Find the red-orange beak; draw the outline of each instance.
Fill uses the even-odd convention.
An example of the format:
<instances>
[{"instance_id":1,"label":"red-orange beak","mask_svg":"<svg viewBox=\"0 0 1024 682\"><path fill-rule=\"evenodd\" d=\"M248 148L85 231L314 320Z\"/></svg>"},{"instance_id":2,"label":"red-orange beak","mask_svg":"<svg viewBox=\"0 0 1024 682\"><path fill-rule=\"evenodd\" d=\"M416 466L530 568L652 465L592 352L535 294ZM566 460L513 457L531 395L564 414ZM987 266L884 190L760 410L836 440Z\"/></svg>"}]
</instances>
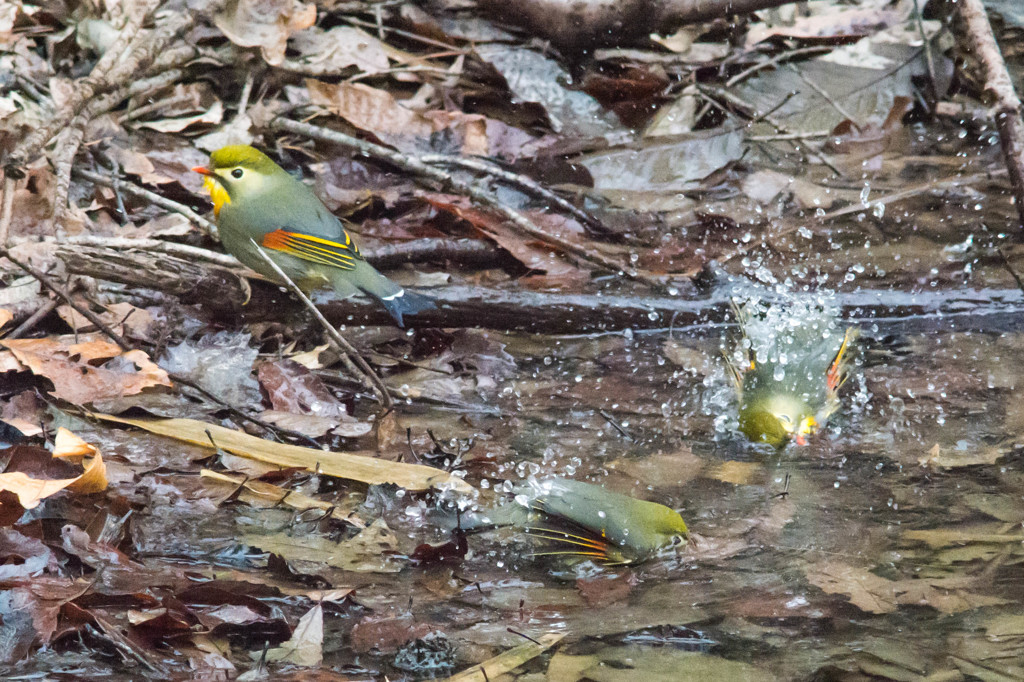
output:
<instances>
[{"instance_id":1,"label":"red-orange beak","mask_svg":"<svg viewBox=\"0 0 1024 682\"><path fill-rule=\"evenodd\" d=\"M806 436L802 434L799 434L794 437L795 443L799 446L806 446L808 442Z\"/></svg>"},{"instance_id":2,"label":"red-orange beak","mask_svg":"<svg viewBox=\"0 0 1024 682\"><path fill-rule=\"evenodd\" d=\"M212 176L213 172L209 169L201 166L197 166L190 169L194 172L201 174L205 176Z\"/></svg>"}]
</instances>

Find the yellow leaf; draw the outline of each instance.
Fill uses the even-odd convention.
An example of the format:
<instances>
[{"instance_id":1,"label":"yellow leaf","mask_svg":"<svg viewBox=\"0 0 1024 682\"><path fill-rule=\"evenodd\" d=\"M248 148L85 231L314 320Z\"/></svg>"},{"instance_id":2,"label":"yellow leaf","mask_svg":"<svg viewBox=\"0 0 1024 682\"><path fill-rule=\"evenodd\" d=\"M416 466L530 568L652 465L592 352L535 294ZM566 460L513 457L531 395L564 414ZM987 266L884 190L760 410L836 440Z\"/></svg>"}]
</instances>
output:
<instances>
[{"instance_id":1,"label":"yellow leaf","mask_svg":"<svg viewBox=\"0 0 1024 682\"><path fill-rule=\"evenodd\" d=\"M53 457L57 458L77 456L88 456L90 457L98 455L98 449L94 446L88 443L69 430L63 427L59 427L54 440L54 447L52 453Z\"/></svg>"},{"instance_id":2,"label":"yellow leaf","mask_svg":"<svg viewBox=\"0 0 1024 682\"><path fill-rule=\"evenodd\" d=\"M13 492L18 496L20 504L26 509L32 509L43 500L65 489L83 494L88 494L105 490L108 484L105 465L98 450L85 444L96 453L91 459L87 460L82 474L74 478L62 479L39 479L33 478L22 472L8 472L0 474L0 490L7 490ZM78 438L69 432L72 438Z\"/></svg>"},{"instance_id":3,"label":"yellow leaf","mask_svg":"<svg viewBox=\"0 0 1024 682\"><path fill-rule=\"evenodd\" d=\"M268 441L231 429L191 419L133 419L97 414L100 419L131 425L159 434L204 447L212 448L211 437L218 447L234 454L284 467L297 467L335 477L372 484L390 483L412 491L448 488L461 493L473 492L473 488L463 480L446 472L426 466L382 460L359 454L333 452Z\"/></svg>"},{"instance_id":4,"label":"yellow leaf","mask_svg":"<svg viewBox=\"0 0 1024 682\"><path fill-rule=\"evenodd\" d=\"M986 524L978 527L918 530L904 531L903 537L910 540L916 540L926 543L933 548L938 548L971 543L1010 543L1014 544L1024 542L1024 536L1020 533L999 533L997 524Z\"/></svg>"}]
</instances>

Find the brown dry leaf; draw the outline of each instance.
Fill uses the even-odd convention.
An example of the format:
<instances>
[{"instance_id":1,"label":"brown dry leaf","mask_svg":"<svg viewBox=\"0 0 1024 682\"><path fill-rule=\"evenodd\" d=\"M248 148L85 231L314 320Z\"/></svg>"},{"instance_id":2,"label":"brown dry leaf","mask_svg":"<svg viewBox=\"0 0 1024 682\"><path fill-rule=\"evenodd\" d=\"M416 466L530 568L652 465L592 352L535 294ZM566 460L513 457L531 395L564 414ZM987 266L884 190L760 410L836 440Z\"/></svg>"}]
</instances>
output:
<instances>
[{"instance_id":1,"label":"brown dry leaf","mask_svg":"<svg viewBox=\"0 0 1024 682\"><path fill-rule=\"evenodd\" d=\"M299 467L309 471L370 484L392 483L407 490L420 491L436 488L447 488L464 493L471 493L474 489L463 480L448 473L428 466L384 461L357 454L333 452L267 441L238 431L200 421L188 419L129 419L97 413L98 418L143 428L148 431L205 447L211 447L210 438L214 440L218 447L232 453L283 467Z\"/></svg>"},{"instance_id":2,"label":"brown dry leaf","mask_svg":"<svg viewBox=\"0 0 1024 682\"><path fill-rule=\"evenodd\" d=\"M299 63L316 68L318 72L335 74L348 67L355 66L364 74L375 74L386 70L391 66L388 58L389 48L379 40L358 28L347 26L338 26L326 31L313 27L295 34L292 39L292 47L300 53Z\"/></svg>"},{"instance_id":3,"label":"brown dry leaf","mask_svg":"<svg viewBox=\"0 0 1024 682\"><path fill-rule=\"evenodd\" d=\"M0 341L16 358L33 372L50 380L55 385L51 395L75 404L81 405L104 399L111 399L137 394L147 388L160 385L171 386L167 373L153 362L144 351L134 350L122 353L119 347L106 341L94 340L76 343L73 338L63 339L44 338ZM100 360L108 361L98 367L94 363Z\"/></svg>"},{"instance_id":4,"label":"brown dry leaf","mask_svg":"<svg viewBox=\"0 0 1024 682\"><path fill-rule=\"evenodd\" d=\"M216 125L222 121L224 116L224 107L220 101L216 100L206 110L187 116L155 119L139 123L138 127L148 128L159 132L174 133L182 131L196 124Z\"/></svg>"},{"instance_id":5,"label":"brown dry leaf","mask_svg":"<svg viewBox=\"0 0 1024 682\"><path fill-rule=\"evenodd\" d=\"M0 328L4 327L5 325L13 319L13 313L6 309L0 307Z\"/></svg>"},{"instance_id":6,"label":"brown dry leaf","mask_svg":"<svg viewBox=\"0 0 1024 682\"><path fill-rule=\"evenodd\" d=\"M346 83L332 84L308 78L306 82L312 103L323 106L355 126L385 138L400 137L429 138L435 131L435 124L422 115L402 105L388 92L358 83Z\"/></svg>"},{"instance_id":7,"label":"brown dry leaf","mask_svg":"<svg viewBox=\"0 0 1024 682\"><path fill-rule=\"evenodd\" d=\"M20 504L26 509L32 509L43 500L65 489L83 494L88 494L105 490L108 484L105 465L99 452L96 448L85 443L69 431L61 438L61 444L64 448L82 453L89 451L96 453L86 463L82 474L74 478L60 479L37 479L19 471L0 473L0 491L11 491L18 496ZM54 457L69 456L74 453L68 451L59 455L55 452Z\"/></svg>"},{"instance_id":8,"label":"brown dry leaf","mask_svg":"<svg viewBox=\"0 0 1024 682\"><path fill-rule=\"evenodd\" d=\"M447 197L443 195L424 196L425 200L436 208L452 213L471 224L482 233L494 241L528 268L545 272L551 277L587 277L587 274L563 258L550 246L522 234L491 213L473 207L463 197Z\"/></svg>"},{"instance_id":9,"label":"brown dry leaf","mask_svg":"<svg viewBox=\"0 0 1024 682\"><path fill-rule=\"evenodd\" d=\"M288 359L310 370L322 369L324 366L320 359L322 354L331 346L324 344L307 351L288 356Z\"/></svg>"},{"instance_id":10,"label":"brown dry leaf","mask_svg":"<svg viewBox=\"0 0 1024 682\"><path fill-rule=\"evenodd\" d=\"M319 509L329 513L331 518L361 528L365 527L365 523L353 513L348 513L336 504L331 504L273 484L240 476L234 476L202 469L201 477L226 483L243 489L237 496L238 500L254 506L271 507L283 505L301 511L309 509Z\"/></svg>"},{"instance_id":11,"label":"brown dry leaf","mask_svg":"<svg viewBox=\"0 0 1024 682\"><path fill-rule=\"evenodd\" d=\"M497 679L501 676L512 671L548 650L564 638L565 634L551 632L540 636L450 677L448 682L484 682Z\"/></svg>"},{"instance_id":12,"label":"brown dry leaf","mask_svg":"<svg viewBox=\"0 0 1024 682\"><path fill-rule=\"evenodd\" d=\"M132 336L144 338L155 320L150 313L127 302L121 302L104 307L105 311L97 315L100 319L118 333L122 335L127 333ZM62 305L57 308L58 315L76 332L97 331L94 324L69 305Z\"/></svg>"},{"instance_id":13,"label":"brown dry leaf","mask_svg":"<svg viewBox=\"0 0 1024 682\"><path fill-rule=\"evenodd\" d=\"M304 4L296 0L228 0L223 10L215 15L214 22L231 42L244 47L260 47L262 55L268 64L276 66L283 62L288 39L292 33L311 27L316 22L316 8L314 4Z\"/></svg>"},{"instance_id":14,"label":"brown dry leaf","mask_svg":"<svg viewBox=\"0 0 1024 682\"><path fill-rule=\"evenodd\" d=\"M423 113L424 118L433 123L435 130L442 130L457 131L461 139L460 152L465 155L475 155L486 156L491 154L490 147L490 139L487 132L488 120L480 114L470 114L458 111L444 111L436 110Z\"/></svg>"},{"instance_id":15,"label":"brown dry leaf","mask_svg":"<svg viewBox=\"0 0 1024 682\"><path fill-rule=\"evenodd\" d=\"M745 44L749 47L773 37L783 37L801 39L829 38L843 36L867 35L904 21L907 17L907 7L892 9L886 6L891 3L869 2L865 6L847 8L837 7L831 3L823 3L807 16L793 15L787 23L780 25L770 25L766 23L756 23L751 26L745 38ZM788 13L784 10L779 10L780 16Z\"/></svg>"},{"instance_id":16,"label":"brown dry leaf","mask_svg":"<svg viewBox=\"0 0 1024 682\"><path fill-rule=\"evenodd\" d=\"M271 649L266 652L266 661L282 661L297 665L310 667L319 665L323 658L323 643L324 633L322 604L317 604L301 618L292 634L291 638L279 647ZM260 656L261 652L253 652L256 657Z\"/></svg>"},{"instance_id":17,"label":"brown dry leaf","mask_svg":"<svg viewBox=\"0 0 1024 682\"><path fill-rule=\"evenodd\" d=\"M144 183L155 184L171 183L173 179L158 172L150 159L144 153L114 145L108 148L107 153L120 167L124 173L139 176Z\"/></svg>"},{"instance_id":18,"label":"brown dry leaf","mask_svg":"<svg viewBox=\"0 0 1024 682\"><path fill-rule=\"evenodd\" d=\"M422 114L405 106L386 91L370 87L360 83L345 83L333 84L308 78L306 82L312 102L325 107L358 128L372 133L387 143L408 151L430 148L430 137L439 131L447 131L462 154L487 155L490 145L487 130L487 120L483 115L452 111L432 111Z\"/></svg>"},{"instance_id":19,"label":"brown dry leaf","mask_svg":"<svg viewBox=\"0 0 1024 682\"><path fill-rule=\"evenodd\" d=\"M901 605L930 606L943 613L955 613L980 607L1006 603L1002 598L972 593L965 590L975 582L971 577L925 578L890 580L876 575L864 569L829 560L810 566L807 575L809 581L827 593L847 595L851 603L864 611L872 613L892 613Z\"/></svg>"},{"instance_id":20,"label":"brown dry leaf","mask_svg":"<svg viewBox=\"0 0 1024 682\"><path fill-rule=\"evenodd\" d=\"M18 360L10 351L4 350L6 351L0 351L0 373L26 371L28 368L20 362Z\"/></svg>"}]
</instances>

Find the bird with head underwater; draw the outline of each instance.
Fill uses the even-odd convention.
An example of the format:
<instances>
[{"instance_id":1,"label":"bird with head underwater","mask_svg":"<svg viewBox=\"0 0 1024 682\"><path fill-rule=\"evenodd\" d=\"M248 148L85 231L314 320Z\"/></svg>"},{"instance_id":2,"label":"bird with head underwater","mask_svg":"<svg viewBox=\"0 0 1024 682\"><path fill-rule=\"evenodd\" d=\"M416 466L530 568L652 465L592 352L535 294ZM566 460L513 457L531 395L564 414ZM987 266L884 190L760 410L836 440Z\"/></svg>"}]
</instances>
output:
<instances>
[{"instance_id":1,"label":"bird with head underwater","mask_svg":"<svg viewBox=\"0 0 1024 682\"><path fill-rule=\"evenodd\" d=\"M609 566L640 563L653 558L670 549L680 547L690 540L690 533L685 522L677 511L663 505L615 492L597 484L558 477L547 477L540 479L529 479L515 487L515 499L509 503L464 515L460 521L462 530L477 531L498 527L514 527L555 546L549 551L533 553L533 557L554 557L572 560L587 559Z\"/></svg>"},{"instance_id":2,"label":"bird with head underwater","mask_svg":"<svg viewBox=\"0 0 1024 682\"><path fill-rule=\"evenodd\" d=\"M822 304L816 301L788 306L754 302L739 303L733 300L733 309L742 335L726 358L739 401L739 428L751 441L767 443L780 450L791 441L803 446L840 406L838 391L849 376L852 348L857 336L856 328L841 329L834 315Z\"/></svg>"},{"instance_id":3,"label":"bird with head underwater","mask_svg":"<svg viewBox=\"0 0 1024 682\"><path fill-rule=\"evenodd\" d=\"M210 166L191 169L205 176L204 187L210 193L221 241L225 249L247 266L269 279L280 282L280 278L260 254L260 249L306 292L322 287L331 288L339 298L345 298L362 293L379 301L402 327L404 316L435 307L430 298L404 290L367 263L341 220L334 216L306 185L292 176L261 151L247 145L230 145L211 153Z\"/></svg>"}]
</instances>

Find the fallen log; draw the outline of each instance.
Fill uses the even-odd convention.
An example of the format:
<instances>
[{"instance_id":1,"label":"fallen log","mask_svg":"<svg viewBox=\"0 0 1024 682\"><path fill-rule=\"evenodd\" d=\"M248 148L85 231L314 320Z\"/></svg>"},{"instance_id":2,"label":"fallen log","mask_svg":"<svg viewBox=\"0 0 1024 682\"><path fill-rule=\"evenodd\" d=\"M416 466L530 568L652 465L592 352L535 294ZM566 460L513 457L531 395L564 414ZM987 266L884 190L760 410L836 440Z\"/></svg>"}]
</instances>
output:
<instances>
[{"instance_id":1,"label":"fallen log","mask_svg":"<svg viewBox=\"0 0 1024 682\"><path fill-rule=\"evenodd\" d=\"M695 290L677 297L594 293L576 294L545 293L513 288L505 290L458 286L436 288L425 292L437 300L438 308L408 318L413 327L469 327L537 333L562 334L673 329L696 335L717 335L730 319L729 304L736 289L722 278L704 293ZM71 273L169 293L210 308L211 314L230 316L253 322L300 313L301 306L274 284L253 278L250 298L240 273L196 259L188 260L164 253L65 244L56 246L56 252ZM1004 332L1024 330L1024 294L1018 289L896 291L887 289L862 289L835 295L843 317L862 327L868 335L949 331ZM387 312L375 302L359 299L318 302L327 319L337 325L391 325Z\"/></svg>"}]
</instances>

